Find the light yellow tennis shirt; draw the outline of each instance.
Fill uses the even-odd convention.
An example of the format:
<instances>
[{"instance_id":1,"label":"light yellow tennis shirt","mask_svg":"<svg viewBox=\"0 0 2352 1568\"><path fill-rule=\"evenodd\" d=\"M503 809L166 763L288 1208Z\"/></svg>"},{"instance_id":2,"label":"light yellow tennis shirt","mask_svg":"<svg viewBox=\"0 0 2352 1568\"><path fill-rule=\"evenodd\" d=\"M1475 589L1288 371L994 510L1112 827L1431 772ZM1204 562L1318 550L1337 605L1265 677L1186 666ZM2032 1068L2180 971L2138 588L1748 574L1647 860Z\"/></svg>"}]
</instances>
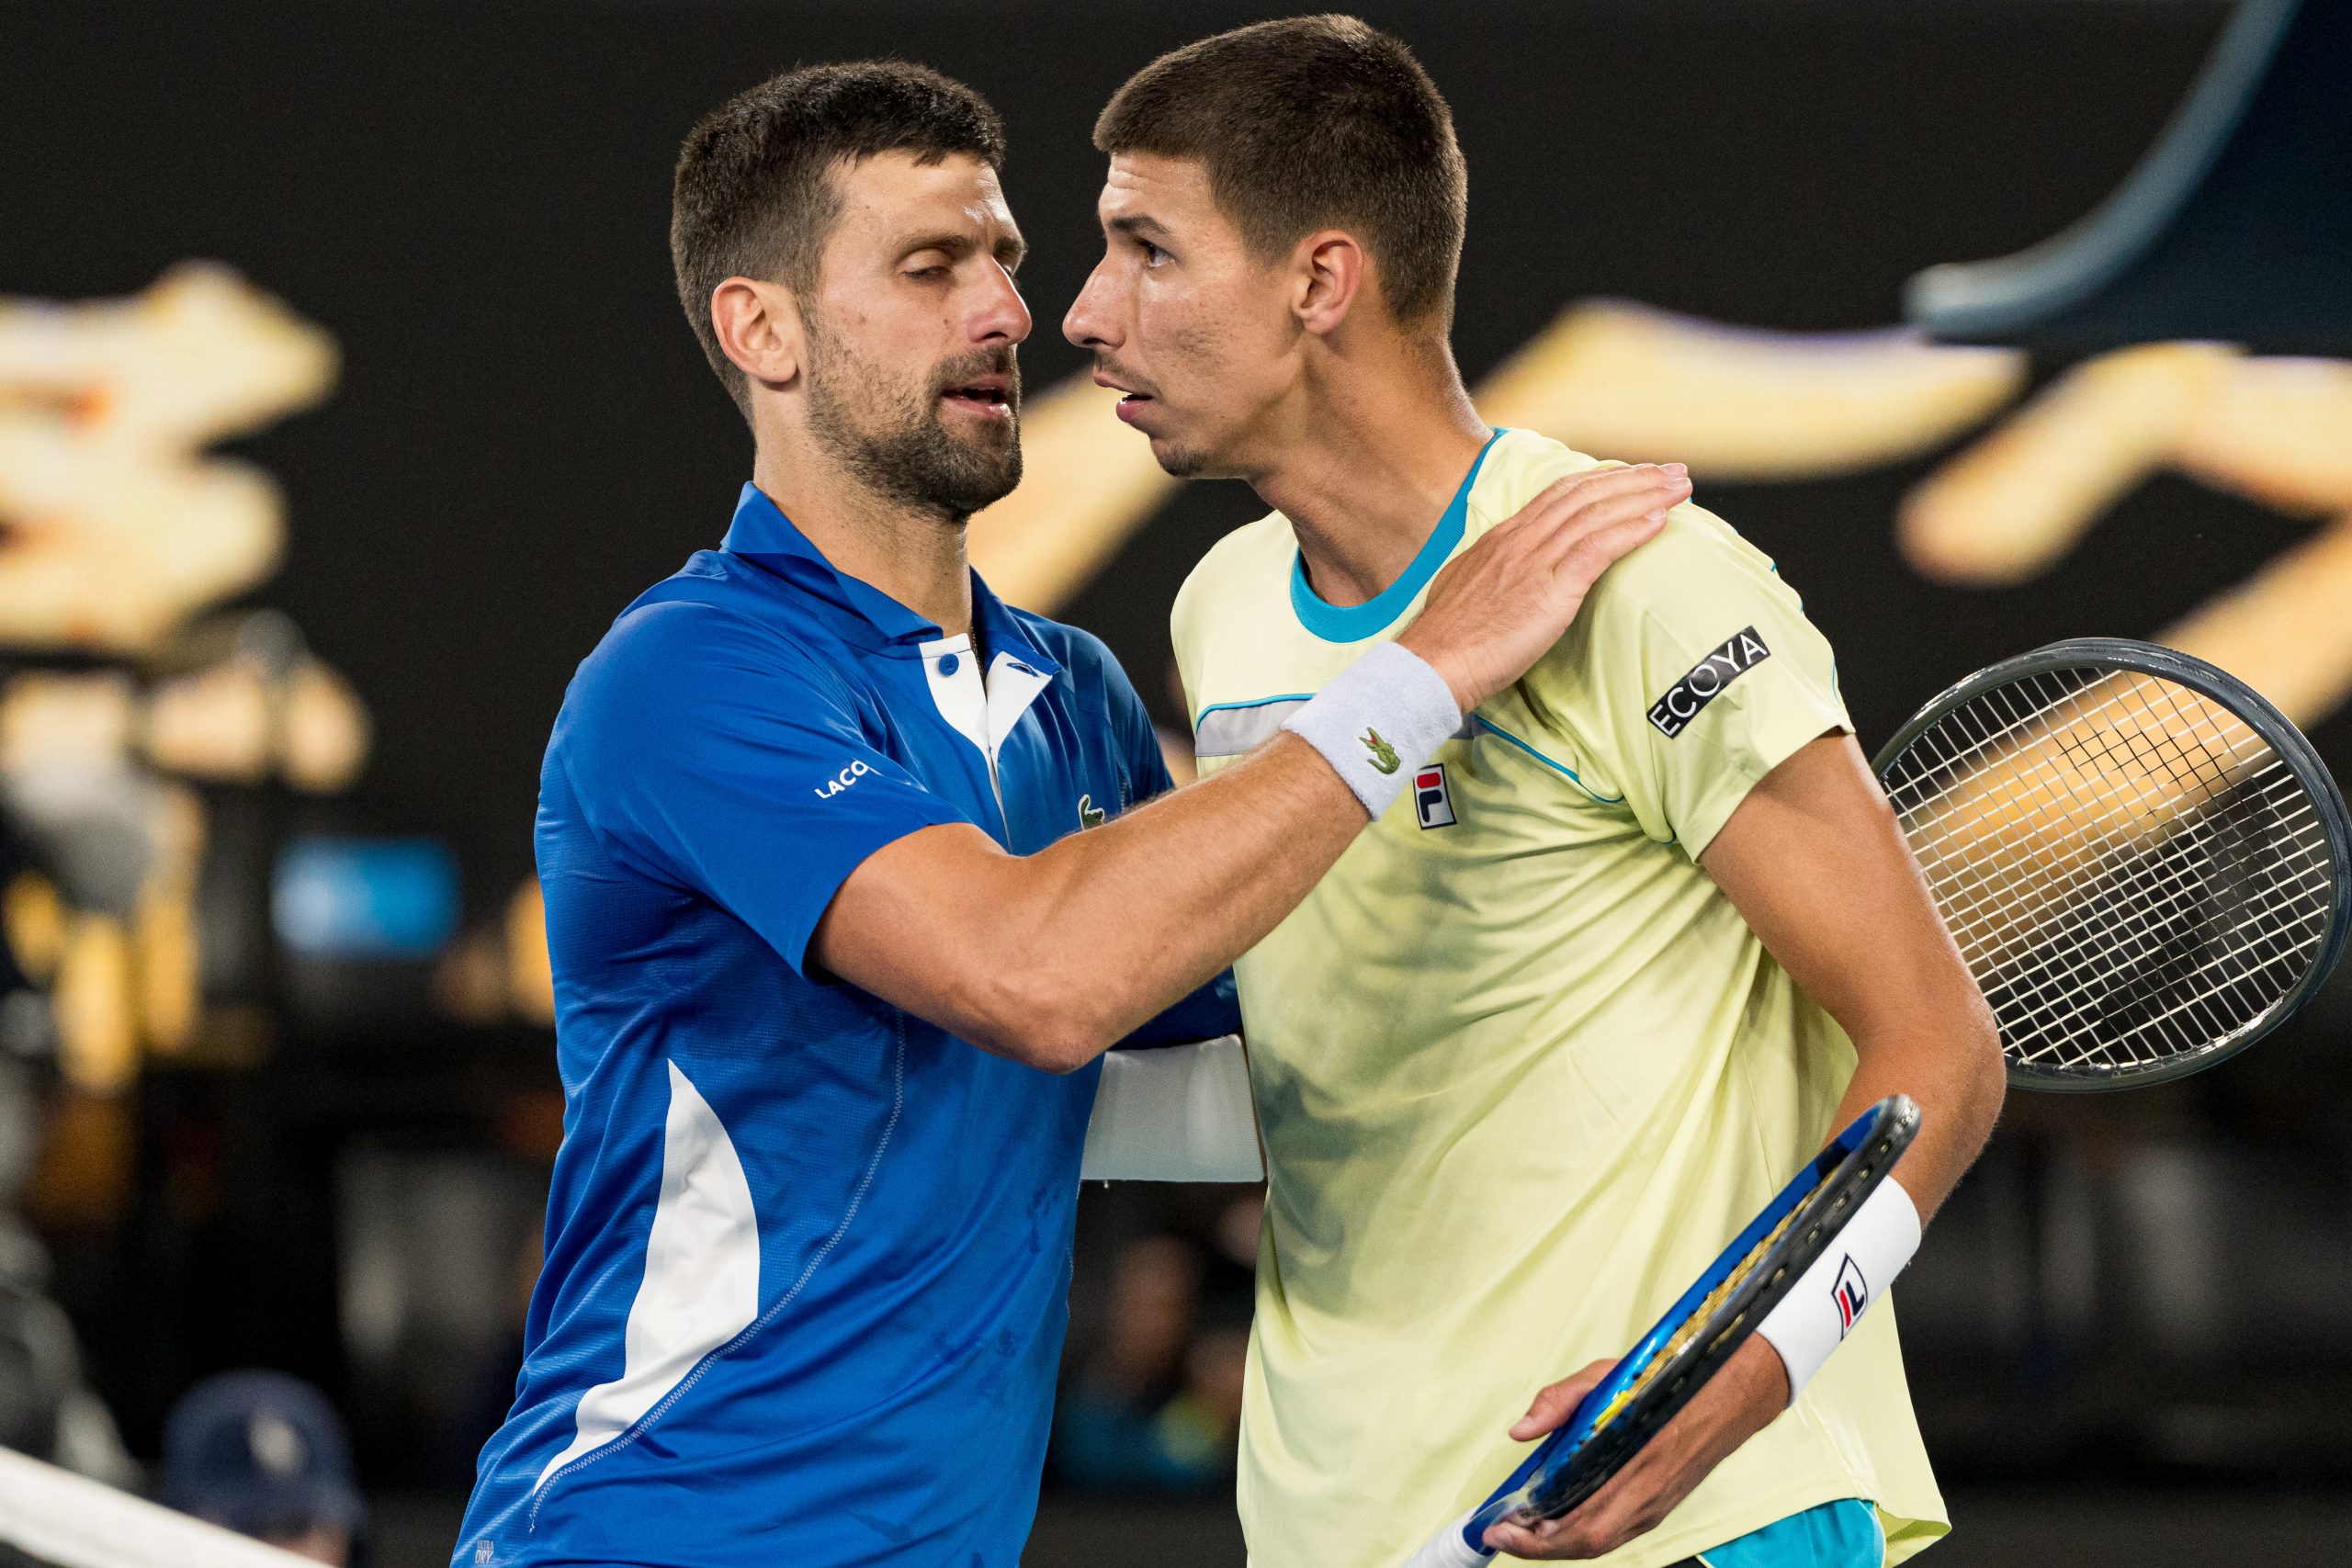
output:
<instances>
[{"instance_id":1,"label":"light yellow tennis shirt","mask_svg":"<svg viewBox=\"0 0 2352 1568\"><path fill-rule=\"evenodd\" d=\"M1843 1032L1777 965L1696 859L1753 784L1803 744L1849 726L1828 648L1765 557L1706 511L1680 505L1663 533L1605 573L1565 637L1521 682L1481 706L1295 912L1236 966L1271 1174L1245 1400L1238 1499L1254 1568L1390 1568L1501 1482L1526 1450L1504 1435L1540 1386L1627 1348L1823 1143L1856 1057ZM1331 607L1306 584L1289 522L1278 513L1231 534L1209 552L1178 595L1172 633L1205 773L1242 756L1366 649L1408 624L1438 567L1551 482L1597 461L1526 432L1493 440L1420 557L1392 589L1363 606ZM1788 1411L1721 1465L1658 1529L1602 1561L1624 1568L1669 1563L1824 1501L1858 1496L1878 1506L1892 1564L1949 1529L1909 1404L1891 1304L1879 1304Z\"/></svg>"}]
</instances>

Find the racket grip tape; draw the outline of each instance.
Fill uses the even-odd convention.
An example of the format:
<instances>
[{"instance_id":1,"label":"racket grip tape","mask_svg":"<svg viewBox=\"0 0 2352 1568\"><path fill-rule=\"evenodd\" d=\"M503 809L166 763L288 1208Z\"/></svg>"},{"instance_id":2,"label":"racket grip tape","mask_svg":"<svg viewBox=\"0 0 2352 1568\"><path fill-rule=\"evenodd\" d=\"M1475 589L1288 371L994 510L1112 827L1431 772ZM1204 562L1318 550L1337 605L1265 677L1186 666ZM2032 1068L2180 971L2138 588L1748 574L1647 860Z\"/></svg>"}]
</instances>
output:
<instances>
[{"instance_id":1,"label":"racket grip tape","mask_svg":"<svg viewBox=\"0 0 2352 1568\"><path fill-rule=\"evenodd\" d=\"M1482 1568L1494 1561L1494 1554L1469 1543L1464 1533L1471 1522L1486 1506L1482 1504L1445 1526L1406 1562L1402 1568Z\"/></svg>"},{"instance_id":2,"label":"racket grip tape","mask_svg":"<svg viewBox=\"0 0 2352 1568\"><path fill-rule=\"evenodd\" d=\"M1891 1175L1870 1193L1838 1234L1755 1330L1779 1352L1788 1377L1791 1403L1844 1340L1865 1311L1881 1296L1918 1249L1922 1233L1917 1207Z\"/></svg>"}]
</instances>

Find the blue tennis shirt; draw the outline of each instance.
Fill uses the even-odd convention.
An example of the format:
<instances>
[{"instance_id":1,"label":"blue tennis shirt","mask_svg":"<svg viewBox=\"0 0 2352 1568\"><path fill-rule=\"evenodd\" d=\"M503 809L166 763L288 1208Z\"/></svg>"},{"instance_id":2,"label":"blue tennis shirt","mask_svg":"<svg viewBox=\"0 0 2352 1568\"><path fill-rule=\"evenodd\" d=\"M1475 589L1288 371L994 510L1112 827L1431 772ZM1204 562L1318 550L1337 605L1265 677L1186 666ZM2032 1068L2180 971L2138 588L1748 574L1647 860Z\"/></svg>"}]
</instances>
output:
<instances>
[{"instance_id":1,"label":"blue tennis shirt","mask_svg":"<svg viewBox=\"0 0 2352 1568\"><path fill-rule=\"evenodd\" d=\"M1023 854L1171 786L1144 708L1109 652L1089 634L1009 608L972 580L984 675L972 645L832 567L763 493L747 484L721 549L703 552L623 612L571 682L544 761L535 840L553 969L565 1121L515 1404L483 1454L453 1564L627 1563L700 1568L905 1564L1014 1568L1032 1519L1064 1325L1079 1161L1100 1066L1057 1077L991 1055L811 967L808 939L842 880L875 849L935 823L969 822ZM1238 1027L1228 981L1159 1020L1150 1038L1202 1038Z\"/></svg>"}]
</instances>

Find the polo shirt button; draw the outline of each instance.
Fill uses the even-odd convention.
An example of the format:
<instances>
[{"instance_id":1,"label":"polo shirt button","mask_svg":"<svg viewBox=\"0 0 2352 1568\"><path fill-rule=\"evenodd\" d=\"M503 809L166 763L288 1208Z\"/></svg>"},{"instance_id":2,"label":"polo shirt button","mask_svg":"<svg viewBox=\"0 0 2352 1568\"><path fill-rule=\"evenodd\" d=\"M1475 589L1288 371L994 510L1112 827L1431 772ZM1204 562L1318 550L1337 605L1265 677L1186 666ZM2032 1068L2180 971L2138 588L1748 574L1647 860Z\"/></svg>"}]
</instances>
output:
<instances>
[{"instance_id":1,"label":"polo shirt button","mask_svg":"<svg viewBox=\"0 0 2352 1568\"><path fill-rule=\"evenodd\" d=\"M941 657L938 662L939 672L944 677L953 677L959 668L959 659L957 655L951 652Z\"/></svg>"}]
</instances>

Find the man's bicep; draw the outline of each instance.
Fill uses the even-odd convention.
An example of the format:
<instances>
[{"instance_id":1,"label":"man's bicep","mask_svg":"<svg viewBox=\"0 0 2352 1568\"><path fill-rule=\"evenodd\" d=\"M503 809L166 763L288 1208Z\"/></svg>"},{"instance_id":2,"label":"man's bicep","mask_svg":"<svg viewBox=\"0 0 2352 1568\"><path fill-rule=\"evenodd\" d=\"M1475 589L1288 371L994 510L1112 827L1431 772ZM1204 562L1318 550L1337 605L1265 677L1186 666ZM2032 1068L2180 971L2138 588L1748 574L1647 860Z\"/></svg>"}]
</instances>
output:
<instances>
[{"instance_id":1,"label":"man's bicep","mask_svg":"<svg viewBox=\"0 0 2352 1568\"><path fill-rule=\"evenodd\" d=\"M1908 1014L1950 996L1964 997L1971 985L1913 856L1857 744L1849 734L1824 734L1795 751L1748 791L1700 856L1700 862L1784 969L1852 1034L1883 1019Z\"/></svg>"},{"instance_id":2,"label":"man's bicep","mask_svg":"<svg viewBox=\"0 0 2352 1568\"><path fill-rule=\"evenodd\" d=\"M975 919L992 901L1013 860L976 825L961 822L925 827L876 848L844 875L817 920L807 952L823 972L857 986L913 1014L959 1032L967 1020Z\"/></svg>"}]
</instances>

